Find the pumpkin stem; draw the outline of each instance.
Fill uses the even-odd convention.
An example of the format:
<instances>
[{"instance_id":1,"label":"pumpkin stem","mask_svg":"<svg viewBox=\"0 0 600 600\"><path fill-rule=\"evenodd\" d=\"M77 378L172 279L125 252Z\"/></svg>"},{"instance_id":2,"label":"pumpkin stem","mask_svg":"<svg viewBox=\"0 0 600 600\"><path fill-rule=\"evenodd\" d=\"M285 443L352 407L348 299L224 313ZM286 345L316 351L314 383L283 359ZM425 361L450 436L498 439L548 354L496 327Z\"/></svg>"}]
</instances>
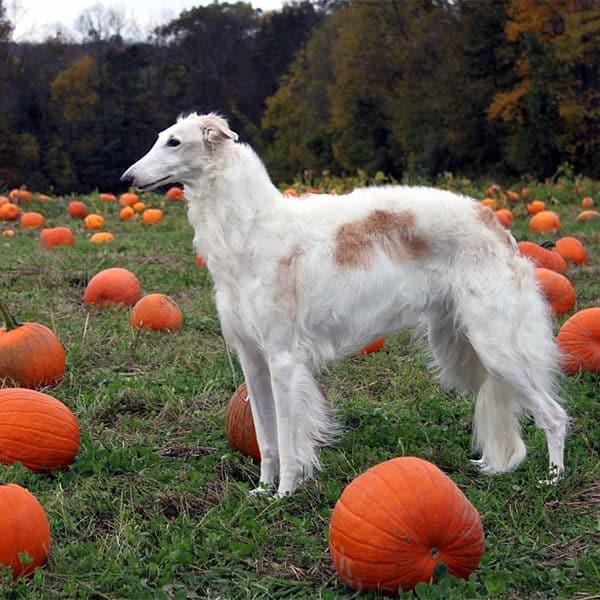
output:
<instances>
[{"instance_id":1,"label":"pumpkin stem","mask_svg":"<svg viewBox=\"0 0 600 600\"><path fill-rule=\"evenodd\" d=\"M18 322L14 316L10 313L5 303L0 299L0 316L4 319L5 323L5 327L6 331L12 330L22 326L22 324Z\"/></svg>"}]
</instances>

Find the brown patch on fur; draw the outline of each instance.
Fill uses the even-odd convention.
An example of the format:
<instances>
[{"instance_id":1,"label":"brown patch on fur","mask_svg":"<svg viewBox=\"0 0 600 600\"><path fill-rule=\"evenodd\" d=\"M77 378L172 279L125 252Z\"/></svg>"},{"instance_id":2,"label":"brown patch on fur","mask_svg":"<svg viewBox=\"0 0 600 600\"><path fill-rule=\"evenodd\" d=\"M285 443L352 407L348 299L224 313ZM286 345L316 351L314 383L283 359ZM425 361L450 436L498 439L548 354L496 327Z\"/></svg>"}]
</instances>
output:
<instances>
[{"instance_id":1,"label":"brown patch on fur","mask_svg":"<svg viewBox=\"0 0 600 600\"><path fill-rule=\"evenodd\" d=\"M296 305L296 261L301 254L300 247L294 246L290 254L282 257L278 261L278 267L276 287L276 295L280 307L284 314L289 315L294 313Z\"/></svg>"},{"instance_id":2,"label":"brown patch on fur","mask_svg":"<svg viewBox=\"0 0 600 600\"><path fill-rule=\"evenodd\" d=\"M497 234L502 242L510 246L512 246L511 236L500 223L490 208L477 202L474 205L474 210L477 217L486 227Z\"/></svg>"},{"instance_id":3,"label":"brown patch on fur","mask_svg":"<svg viewBox=\"0 0 600 600\"><path fill-rule=\"evenodd\" d=\"M419 257L425 253L428 247L427 241L414 232L415 216L411 211L396 212L381 210L375 210L362 220L342 224L337 230L335 238L335 260L338 265L359 268L364 268L368 267L375 248L380 247L393 261L402 262Z\"/></svg>"}]
</instances>

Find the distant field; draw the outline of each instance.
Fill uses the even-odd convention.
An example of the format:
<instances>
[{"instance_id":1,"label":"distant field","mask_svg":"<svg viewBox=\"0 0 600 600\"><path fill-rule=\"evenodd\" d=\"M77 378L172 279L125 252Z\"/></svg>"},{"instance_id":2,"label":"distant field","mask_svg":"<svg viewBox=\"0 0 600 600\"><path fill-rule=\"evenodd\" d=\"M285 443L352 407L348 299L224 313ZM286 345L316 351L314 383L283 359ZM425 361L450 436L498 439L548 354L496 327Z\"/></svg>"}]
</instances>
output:
<instances>
[{"instance_id":1,"label":"distant field","mask_svg":"<svg viewBox=\"0 0 600 600\"><path fill-rule=\"evenodd\" d=\"M47 476L33 474L21 466L0 466L0 482L18 482L35 494L47 511L52 531L53 548L50 564L29 580L11 581L5 572L0 596L4 598L82 598L337 599L359 597L338 578L329 557L327 537L330 514L345 485L367 468L395 456L412 455L432 461L458 484L481 514L486 535L486 551L481 566L469 581L445 580L437 586L419 585L418 598L570 598L600 598L600 374L583 373L562 380L572 424L566 451L566 477L555 487L539 486L547 464L544 436L527 419L523 428L530 455L516 473L492 477L481 477L469 462L473 400L442 391L428 373L424 350L405 332L388 339L382 352L338 361L320 379L337 412L344 433L335 446L322 450L323 470L291 498L275 502L249 496L248 492L257 482L259 470L247 457L230 451L224 433L225 405L243 378L237 362L229 360L214 307L209 274L195 265L185 203L145 194L145 204L164 209L163 223L152 225L120 220L117 202L102 202L97 193L82 197L91 212L102 213L115 242L93 245L82 222L66 216L67 197L33 201L24 207L44 214L50 226L67 224L76 232L76 246L43 250L38 243L39 233L0 221L0 233L12 226L15 237L0 237L0 296L22 321L36 321L51 327L66 346L68 371L63 383L49 392L69 406L79 419L82 438L78 457L70 469ZM139 277L144 291L170 294L184 314L184 328L177 333L132 333L126 308L86 309L81 298L87 282L98 270L113 266L126 267ZM600 222L576 223L582 196L591 195L600 205L600 183L566 181L530 185L531 197L541 199L561 216L563 234L577 235L589 249L589 264L570 268L568 274L577 292L577 309L600 305ZM514 236L539 242L557 236L528 233L525 202L500 200L515 212ZM441 184L483 199L487 185L448 178ZM317 182L323 189L352 187L353 180Z\"/></svg>"}]
</instances>

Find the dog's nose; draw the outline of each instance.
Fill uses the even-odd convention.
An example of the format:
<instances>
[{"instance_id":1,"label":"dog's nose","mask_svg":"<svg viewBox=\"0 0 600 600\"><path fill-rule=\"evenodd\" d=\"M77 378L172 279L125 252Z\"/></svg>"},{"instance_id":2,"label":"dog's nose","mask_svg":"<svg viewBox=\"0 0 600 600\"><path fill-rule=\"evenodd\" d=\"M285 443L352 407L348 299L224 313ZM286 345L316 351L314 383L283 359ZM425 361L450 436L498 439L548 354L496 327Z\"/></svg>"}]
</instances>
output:
<instances>
[{"instance_id":1,"label":"dog's nose","mask_svg":"<svg viewBox=\"0 0 600 600\"><path fill-rule=\"evenodd\" d=\"M120 180L122 182L131 185L133 182L134 177L129 174L129 170L127 170L121 175Z\"/></svg>"}]
</instances>

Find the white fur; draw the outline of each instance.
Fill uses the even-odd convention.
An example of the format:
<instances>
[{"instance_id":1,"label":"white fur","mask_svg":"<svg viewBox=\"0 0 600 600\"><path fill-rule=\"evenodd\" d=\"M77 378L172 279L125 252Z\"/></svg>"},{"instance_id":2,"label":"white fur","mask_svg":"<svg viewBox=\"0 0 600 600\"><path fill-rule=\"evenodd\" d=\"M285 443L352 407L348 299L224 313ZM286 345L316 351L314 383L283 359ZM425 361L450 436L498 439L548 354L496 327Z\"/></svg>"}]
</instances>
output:
<instances>
[{"instance_id":1,"label":"white fur","mask_svg":"<svg viewBox=\"0 0 600 600\"><path fill-rule=\"evenodd\" d=\"M272 486L278 476L278 495L289 493L319 465L316 447L329 441L336 427L312 374L330 361L352 354L377 337L419 325L425 326L441 383L476 396L474 443L481 453L480 465L485 474L513 470L525 457L526 449L520 435L520 414L529 410L547 438L551 468L557 476L563 469L563 453L568 417L556 399L557 354L548 309L536 284L532 265L518 254L512 237L482 217L477 202L450 192L422 187L389 186L358 189L345 196L317 195L294 199L282 196L271 181L259 157L230 130L227 122L216 114L200 115L193 113L159 134L154 147L122 175L141 190L176 181L184 184L196 251L204 256L214 282L216 303L226 343L236 351L248 386L261 454L261 488ZM415 217L405 233L406 252L393 257L378 237L363 248L368 259L362 266L336 263L336 237L344 223L363 223L374 211ZM412 240L424 242L421 251L409 252Z\"/></svg>"}]
</instances>

